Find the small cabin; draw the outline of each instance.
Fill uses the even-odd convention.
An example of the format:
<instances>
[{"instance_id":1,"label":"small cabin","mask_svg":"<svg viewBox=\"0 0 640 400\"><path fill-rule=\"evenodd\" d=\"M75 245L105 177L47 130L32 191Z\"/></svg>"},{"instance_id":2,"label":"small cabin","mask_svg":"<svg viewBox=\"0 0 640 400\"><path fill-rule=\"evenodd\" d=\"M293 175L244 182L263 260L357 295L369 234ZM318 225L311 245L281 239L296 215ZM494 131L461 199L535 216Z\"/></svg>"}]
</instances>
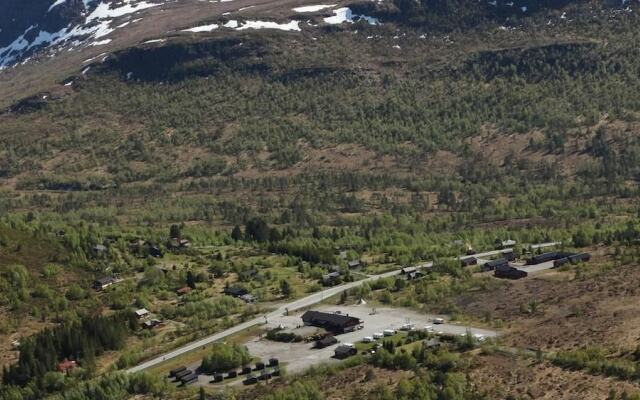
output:
<instances>
[{"instance_id":1,"label":"small cabin","mask_svg":"<svg viewBox=\"0 0 640 400\"><path fill-rule=\"evenodd\" d=\"M176 290L176 293L179 295L184 295L190 293L192 289L190 287L186 286L181 288L180 288Z\"/></svg>"},{"instance_id":2,"label":"small cabin","mask_svg":"<svg viewBox=\"0 0 640 400\"><path fill-rule=\"evenodd\" d=\"M478 263L477 258L473 257L465 257L467 258L463 258L459 261L461 262L461 267L467 267L475 265Z\"/></svg>"},{"instance_id":3,"label":"small cabin","mask_svg":"<svg viewBox=\"0 0 640 400\"><path fill-rule=\"evenodd\" d=\"M224 294L234 297L238 298L245 295L249 294L248 290L244 288L240 287L226 287L224 290Z\"/></svg>"},{"instance_id":4,"label":"small cabin","mask_svg":"<svg viewBox=\"0 0 640 400\"><path fill-rule=\"evenodd\" d=\"M72 360L65 359L57 365L57 370L62 373L65 373L70 370L74 369L77 365L76 361Z\"/></svg>"},{"instance_id":5,"label":"small cabin","mask_svg":"<svg viewBox=\"0 0 640 400\"><path fill-rule=\"evenodd\" d=\"M354 355L357 354L357 350L355 347L346 345L339 345L334 351L334 355L335 357L340 359L349 357Z\"/></svg>"},{"instance_id":6,"label":"small cabin","mask_svg":"<svg viewBox=\"0 0 640 400\"><path fill-rule=\"evenodd\" d=\"M484 264L483 263L482 270L485 271L492 271L502 267L507 267L508 263L507 259L503 258L499 258L501 259L493 260L489 261Z\"/></svg>"},{"instance_id":7,"label":"small cabin","mask_svg":"<svg viewBox=\"0 0 640 400\"><path fill-rule=\"evenodd\" d=\"M169 373L169 377L172 378L176 376L176 374L180 373L181 372L185 371L188 369L184 366L182 366L171 370Z\"/></svg>"},{"instance_id":8,"label":"small cabin","mask_svg":"<svg viewBox=\"0 0 640 400\"><path fill-rule=\"evenodd\" d=\"M323 275L322 280L323 285L327 286L331 286L334 285L339 282L340 278L340 273L336 271Z\"/></svg>"},{"instance_id":9,"label":"small cabin","mask_svg":"<svg viewBox=\"0 0 640 400\"><path fill-rule=\"evenodd\" d=\"M528 276L527 272L518 269L507 265L508 266L501 266L495 269L494 276L498 278L509 279L520 279Z\"/></svg>"},{"instance_id":10,"label":"small cabin","mask_svg":"<svg viewBox=\"0 0 640 400\"><path fill-rule=\"evenodd\" d=\"M103 290L117 282L116 278L112 276L108 276L110 277L105 277L98 279L93 282L93 288L97 290Z\"/></svg>"},{"instance_id":11,"label":"small cabin","mask_svg":"<svg viewBox=\"0 0 640 400\"><path fill-rule=\"evenodd\" d=\"M256 302L257 301L256 297L250 294L244 294L244 295L237 297L242 300L246 303L248 304L252 304Z\"/></svg>"},{"instance_id":12,"label":"small cabin","mask_svg":"<svg viewBox=\"0 0 640 400\"><path fill-rule=\"evenodd\" d=\"M316 341L315 346L316 348L320 349L328 347L337 343L338 342L336 338L332 335L328 335L323 338Z\"/></svg>"}]
</instances>

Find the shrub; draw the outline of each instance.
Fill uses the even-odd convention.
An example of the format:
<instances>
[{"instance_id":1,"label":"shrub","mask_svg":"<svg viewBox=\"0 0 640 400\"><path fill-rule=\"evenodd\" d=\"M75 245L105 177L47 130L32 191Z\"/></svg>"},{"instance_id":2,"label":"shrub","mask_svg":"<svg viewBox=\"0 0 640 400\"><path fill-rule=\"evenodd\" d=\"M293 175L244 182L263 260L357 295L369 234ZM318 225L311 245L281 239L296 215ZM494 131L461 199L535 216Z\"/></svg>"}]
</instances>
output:
<instances>
[{"instance_id":1,"label":"shrub","mask_svg":"<svg viewBox=\"0 0 640 400\"><path fill-rule=\"evenodd\" d=\"M202 365L203 370L208 373L215 373L224 372L248 363L252 359L246 347L233 344L218 343L213 345L210 353L203 358Z\"/></svg>"}]
</instances>

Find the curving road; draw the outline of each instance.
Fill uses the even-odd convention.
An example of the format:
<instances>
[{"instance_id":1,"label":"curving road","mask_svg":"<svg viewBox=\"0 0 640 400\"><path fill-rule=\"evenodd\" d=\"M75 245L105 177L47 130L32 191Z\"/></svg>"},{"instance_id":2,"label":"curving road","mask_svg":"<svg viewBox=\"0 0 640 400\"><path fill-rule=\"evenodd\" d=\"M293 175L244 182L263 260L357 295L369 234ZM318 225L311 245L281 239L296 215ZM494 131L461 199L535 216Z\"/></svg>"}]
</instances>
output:
<instances>
[{"instance_id":1,"label":"curving road","mask_svg":"<svg viewBox=\"0 0 640 400\"><path fill-rule=\"evenodd\" d=\"M249 328L263 323L270 318L281 316L287 312L295 311L300 309L320 302L327 298L331 297L358 286L365 282L370 282L378 279L390 277L400 274L400 269L376 275L373 275L361 280L347 283L318 292L297 300L282 305L277 309L265 315L246 321L228 329L193 342L174 350L151 359L127 370L126 373L135 373L152 367L201 347L220 340ZM422 268L429 268L433 263L427 263L420 266Z\"/></svg>"}]
</instances>

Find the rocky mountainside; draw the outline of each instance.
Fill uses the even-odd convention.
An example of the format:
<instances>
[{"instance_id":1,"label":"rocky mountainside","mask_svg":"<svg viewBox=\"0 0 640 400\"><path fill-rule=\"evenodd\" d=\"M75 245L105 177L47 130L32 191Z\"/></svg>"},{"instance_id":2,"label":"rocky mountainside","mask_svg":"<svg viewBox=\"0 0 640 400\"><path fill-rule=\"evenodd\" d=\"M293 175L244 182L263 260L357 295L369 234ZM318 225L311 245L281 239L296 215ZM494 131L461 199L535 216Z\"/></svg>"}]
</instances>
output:
<instances>
[{"instance_id":1,"label":"rocky mountainside","mask_svg":"<svg viewBox=\"0 0 640 400\"><path fill-rule=\"evenodd\" d=\"M633 16L640 0L420 0L345 1L334 4L317 4L312 0L45 0L0 0L0 93L0 108L7 107L26 98L62 90L72 76L80 73L94 60L104 60L108 55L149 43L160 46L175 39L200 41L210 36L233 35L232 31L264 29L271 31L286 31L294 35L322 36L329 25L352 24L362 20L368 25L379 25L381 30L406 29L417 30L422 37L446 37L450 34L484 32L500 29L505 32L543 32L588 23L591 18L615 20L623 16Z\"/></svg>"},{"instance_id":2,"label":"rocky mountainside","mask_svg":"<svg viewBox=\"0 0 640 400\"><path fill-rule=\"evenodd\" d=\"M22 1L18 0L5 0L0 6L3 11L0 15L0 67L6 67L14 64L24 59L38 50L47 47L68 44L73 46L105 44L111 40L105 38L116 29L125 25L118 25L113 22L117 19L128 16L144 9L156 6L160 4L134 0L114 1L78 0Z\"/></svg>"}]
</instances>

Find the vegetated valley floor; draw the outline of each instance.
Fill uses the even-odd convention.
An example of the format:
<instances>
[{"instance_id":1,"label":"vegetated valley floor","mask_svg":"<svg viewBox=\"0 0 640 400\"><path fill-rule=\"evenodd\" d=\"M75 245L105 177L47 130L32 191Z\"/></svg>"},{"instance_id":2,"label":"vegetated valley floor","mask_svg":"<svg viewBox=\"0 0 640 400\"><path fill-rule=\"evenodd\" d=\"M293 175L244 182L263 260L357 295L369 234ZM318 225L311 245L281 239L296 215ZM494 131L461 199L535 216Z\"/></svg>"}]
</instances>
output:
<instances>
[{"instance_id":1,"label":"vegetated valley floor","mask_svg":"<svg viewBox=\"0 0 640 400\"><path fill-rule=\"evenodd\" d=\"M97 360L86 377L53 375L63 383L39 388L35 396L59 393L86 381L96 384L109 368L124 369L178 345L263 313L271 305L320 290L322 277L336 263L346 275L346 259L363 259L369 274L435 259L437 272L422 281L407 283L391 281L349 292L347 298L427 310L433 307L504 331L498 345L432 355L417 354L423 367L412 369L413 344L400 345L398 361L376 360L336 371L311 371L307 391L322 390L327 398L393 398L417 382L429 382L428 391L460 390L458 398L472 398L467 388L494 398L604 398L612 389L637 393L640 323L637 307L640 160L638 22L634 13L580 9L567 20L560 11L520 19L514 28L491 23L443 32L412 24L394 23L307 27L300 33L262 32L216 32L199 35L172 33L166 43L127 48L91 65L89 72L65 75L73 84L44 90L52 76L34 83L41 95L21 101L13 90L11 106L0 115L0 336L3 365L14 363L18 354L10 343L48 327L108 317L145 306L166 324L157 330L133 329ZM569 249L594 253L591 263L553 271L502 285L462 269L455 257L472 247L481 252L510 237L523 244L558 240ZM242 285L259 298L258 304L246 304L221 293L226 285ZM244 394L253 398L307 383L292 377ZM91 280L115 273L124 280L101 293L91 290ZM195 395L190 389L172 390L156 375L162 395L178 399ZM28 72L21 84L49 66L44 62ZM187 239L191 246L177 247L174 239ZM290 17L288 5L273 16ZM148 254L156 246L162 259ZM261 17L257 7L247 16Z\"/></svg>"}]
</instances>

